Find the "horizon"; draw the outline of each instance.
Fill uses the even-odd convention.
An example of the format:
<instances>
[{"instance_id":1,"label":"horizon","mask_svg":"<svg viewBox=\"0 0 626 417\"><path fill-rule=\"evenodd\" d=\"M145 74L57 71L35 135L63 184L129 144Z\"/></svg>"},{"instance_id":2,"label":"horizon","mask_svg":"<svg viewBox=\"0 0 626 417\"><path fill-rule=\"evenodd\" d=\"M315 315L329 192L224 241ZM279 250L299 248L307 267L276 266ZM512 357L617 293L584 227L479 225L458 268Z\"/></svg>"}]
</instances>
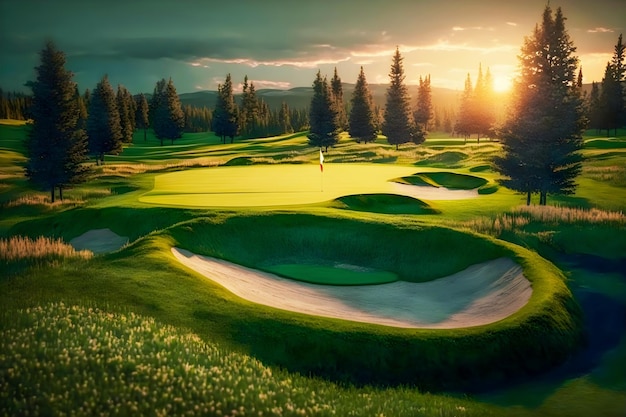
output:
<instances>
[{"instance_id":1,"label":"horizon","mask_svg":"<svg viewBox=\"0 0 626 417\"><path fill-rule=\"evenodd\" d=\"M257 89L287 90L300 87L310 87L318 70L331 78L335 66L343 83L354 84L362 65L369 85L387 84L392 55L397 45L404 59L405 83L409 86L417 85L419 77L430 75L432 87L462 91L467 73L475 84L479 67L492 73L496 90L505 91L517 73L520 48L540 20L545 4L545 0L531 0L521 4L489 0L473 1L449 0L435 4L405 0L377 1L363 5L355 0L347 0L337 4L330 0L295 5L281 0L262 2L243 0L234 5L211 1L189 0L182 4L167 0L122 2L60 0L54 3L37 0L5 0L0 3L0 54L3 64L0 68L0 86L4 91L31 92L24 84L34 78L34 68L39 62L39 52L49 38L66 56L66 68L72 72L80 90L92 89L106 73L112 85L122 84L134 94L151 92L159 79L171 77L179 94L216 90L230 72L235 91L240 91L245 74ZM618 0L599 0L590 4L584 0L563 0L550 6L554 12L560 6L566 19L566 27L580 59L585 83L600 82L620 33L626 32L626 3ZM29 24L24 23L24 15L29 15Z\"/></svg>"}]
</instances>

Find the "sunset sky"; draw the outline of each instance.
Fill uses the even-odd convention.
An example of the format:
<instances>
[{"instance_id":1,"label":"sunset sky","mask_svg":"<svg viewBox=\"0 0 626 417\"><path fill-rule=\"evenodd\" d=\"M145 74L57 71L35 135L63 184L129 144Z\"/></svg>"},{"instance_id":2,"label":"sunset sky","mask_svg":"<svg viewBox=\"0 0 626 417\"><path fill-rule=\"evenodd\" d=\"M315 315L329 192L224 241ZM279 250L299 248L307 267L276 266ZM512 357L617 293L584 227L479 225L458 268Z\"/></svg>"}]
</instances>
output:
<instances>
[{"instance_id":1,"label":"sunset sky","mask_svg":"<svg viewBox=\"0 0 626 417\"><path fill-rule=\"evenodd\" d=\"M35 77L33 68L39 63L38 53L47 39L52 39L67 56L66 68L72 70L81 90L94 87L105 73L113 85L124 84L132 93L151 92L158 79L171 77L179 93L216 89L227 73L231 73L235 84L241 83L246 73L258 89L310 86L318 69L330 76L335 65L343 82L355 83L361 65L369 83L387 83L392 54L397 44L403 54L407 84L415 84L420 76L431 75L432 86L462 89L468 71L474 82L479 64L489 67L498 87L505 88L517 68L517 57L523 40L540 20L546 0L505 1L501 0L321 0L313 1L277 0L186 0L174 1L152 0L0 0L0 85L3 89L30 92L23 84ZM553 9L561 7L567 20L566 27L578 51L586 82L600 81L619 34L626 31L626 0L562 0L549 2Z\"/></svg>"}]
</instances>

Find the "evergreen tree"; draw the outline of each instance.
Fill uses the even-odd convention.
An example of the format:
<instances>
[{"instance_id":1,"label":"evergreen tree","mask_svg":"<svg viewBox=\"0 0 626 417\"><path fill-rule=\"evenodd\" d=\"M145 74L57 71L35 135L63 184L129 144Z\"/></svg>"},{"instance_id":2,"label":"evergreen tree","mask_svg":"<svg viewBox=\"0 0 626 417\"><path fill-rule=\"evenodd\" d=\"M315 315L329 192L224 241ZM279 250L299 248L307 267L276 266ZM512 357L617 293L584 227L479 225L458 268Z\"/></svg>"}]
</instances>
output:
<instances>
[{"instance_id":1,"label":"evergreen tree","mask_svg":"<svg viewBox=\"0 0 626 417\"><path fill-rule=\"evenodd\" d=\"M325 147L327 152L329 146L334 146L338 141L338 137L340 130L337 110L333 99L331 90L326 77L322 78L319 69L313 84L313 94L309 111L310 131L308 136L310 145L318 147Z\"/></svg>"},{"instance_id":2,"label":"evergreen tree","mask_svg":"<svg viewBox=\"0 0 626 417\"><path fill-rule=\"evenodd\" d=\"M348 124L344 102L343 95L343 88L341 79L338 75L337 69L335 66L333 78L332 78L330 83L332 94L332 96L337 113L338 122L341 130L345 130L347 128Z\"/></svg>"},{"instance_id":3,"label":"evergreen tree","mask_svg":"<svg viewBox=\"0 0 626 417\"><path fill-rule=\"evenodd\" d=\"M226 137L230 137L232 144L235 138L239 133L239 125L238 121L239 113L236 105L234 101L231 75L227 74L224 84L218 85L218 93L215 108L213 114L213 130L216 136L220 137L223 143L226 143Z\"/></svg>"},{"instance_id":4,"label":"evergreen tree","mask_svg":"<svg viewBox=\"0 0 626 417\"><path fill-rule=\"evenodd\" d=\"M161 122L157 120L157 108L163 108L163 103L165 100L166 80L163 78L156 83L151 99L150 99L148 115L149 115L150 126L154 129L156 128L156 124Z\"/></svg>"},{"instance_id":5,"label":"evergreen tree","mask_svg":"<svg viewBox=\"0 0 626 417\"><path fill-rule=\"evenodd\" d=\"M466 142L474 130L473 125L473 89L470 76L468 72L465 82L460 104L459 113L454 129L458 135L462 135Z\"/></svg>"},{"instance_id":6,"label":"evergreen tree","mask_svg":"<svg viewBox=\"0 0 626 417\"><path fill-rule=\"evenodd\" d=\"M119 154L122 150L123 136L120 121L120 116L115 94L108 80L108 76L105 75L96 87L91 95L87 123L87 133L90 152L95 155L96 164L104 163L104 154Z\"/></svg>"},{"instance_id":7,"label":"evergreen tree","mask_svg":"<svg viewBox=\"0 0 626 417\"><path fill-rule=\"evenodd\" d=\"M479 65L479 73L473 96L473 101L474 105L473 112L473 124L478 143L481 137L490 137L495 122L495 96L492 78L489 67L484 77L482 73L482 65Z\"/></svg>"},{"instance_id":8,"label":"evergreen tree","mask_svg":"<svg viewBox=\"0 0 626 417\"><path fill-rule=\"evenodd\" d=\"M397 47L392 62L390 74L390 85L387 90L386 97L386 104L382 132L387 138L389 144L395 145L398 150L398 145L407 142L421 143L425 140L424 132L417 128L414 124L410 109L410 100L407 88L404 82L405 78L401 55Z\"/></svg>"},{"instance_id":9,"label":"evergreen tree","mask_svg":"<svg viewBox=\"0 0 626 417\"><path fill-rule=\"evenodd\" d=\"M122 142L127 144L132 143L133 133L133 126L131 121L133 118L134 113L131 113L132 110L130 102L130 95L124 86L118 85L116 100L119 116L120 114L120 124L122 136Z\"/></svg>"},{"instance_id":10,"label":"evergreen tree","mask_svg":"<svg viewBox=\"0 0 626 417\"><path fill-rule=\"evenodd\" d=\"M423 79L420 75L418 88L416 108L414 114L414 122L426 133L430 128L430 124L434 114L432 101L431 82L430 75L429 75Z\"/></svg>"},{"instance_id":11,"label":"evergreen tree","mask_svg":"<svg viewBox=\"0 0 626 417\"><path fill-rule=\"evenodd\" d=\"M259 135L260 113L260 105L256 95L256 90L252 81L248 82L247 74L244 79L242 94L242 100L240 114L240 121L241 125L240 130L242 135L248 137L254 137Z\"/></svg>"},{"instance_id":12,"label":"evergreen tree","mask_svg":"<svg viewBox=\"0 0 626 417\"><path fill-rule=\"evenodd\" d=\"M502 182L511 189L526 193L528 205L532 193L540 193L540 205L546 205L548 194L572 194L576 187L575 178L580 173L582 157L580 151L583 145L582 134L585 124L581 94L576 85L576 70L579 59L573 54L576 50L565 28L563 12L558 8L554 17L550 6L545 6L541 25L537 25L532 35L526 38L520 53L520 75L515 84L512 109L502 131L502 139L505 155L495 159L496 167L507 179Z\"/></svg>"},{"instance_id":13,"label":"evergreen tree","mask_svg":"<svg viewBox=\"0 0 626 417\"><path fill-rule=\"evenodd\" d=\"M361 67L352 96L351 103L351 108L349 120L349 133L351 137L355 138L357 142L366 142L374 141L377 137L377 126L375 118L375 113L372 95L364 73L363 67Z\"/></svg>"},{"instance_id":14,"label":"evergreen tree","mask_svg":"<svg viewBox=\"0 0 626 417\"><path fill-rule=\"evenodd\" d=\"M75 96L76 101L77 99L79 110L79 121L78 125L80 129L86 129L86 125L88 113L85 101L83 96L81 96L77 86L76 85Z\"/></svg>"},{"instance_id":15,"label":"evergreen tree","mask_svg":"<svg viewBox=\"0 0 626 417\"><path fill-rule=\"evenodd\" d=\"M600 106L602 114L601 120L603 128L607 130L607 136L609 136L611 128L615 130L615 134L617 134L617 129L626 123L626 119L625 98L626 100L625 88L623 84L626 80L626 61L625 63L626 48L622 40L622 34L620 34L614 52L612 59L607 63L604 76L602 82L602 87L600 97Z\"/></svg>"},{"instance_id":16,"label":"evergreen tree","mask_svg":"<svg viewBox=\"0 0 626 417\"><path fill-rule=\"evenodd\" d=\"M183 131L185 124L184 115L180 101L171 77L163 89L160 93L161 97L155 110L154 123L154 129L155 135L160 141L162 147L164 139L169 139L173 145L174 140L182 137Z\"/></svg>"},{"instance_id":17,"label":"evergreen tree","mask_svg":"<svg viewBox=\"0 0 626 417\"><path fill-rule=\"evenodd\" d=\"M592 82L592 86L591 91L587 99L588 101L587 105L589 122L589 128L594 129L599 133L603 126L603 119L602 108L600 100L600 90L599 86L596 82Z\"/></svg>"},{"instance_id":18,"label":"evergreen tree","mask_svg":"<svg viewBox=\"0 0 626 417\"><path fill-rule=\"evenodd\" d=\"M35 184L50 190L51 202L55 202L55 189L58 188L61 200L63 189L86 180L89 169L83 164L86 159L87 143L85 132L79 126L80 109L76 96L76 85L72 80L73 74L65 69L65 54L57 49L50 40L40 53L41 63L35 70L37 79L26 84L32 89L33 102L31 109L33 121L29 131L26 143L27 160L26 165L26 177Z\"/></svg>"},{"instance_id":19,"label":"evergreen tree","mask_svg":"<svg viewBox=\"0 0 626 417\"><path fill-rule=\"evenodd\" d=\"M279 121L281 128L281 133L286 134L294 132L291 121L291 113L287 103L283 101L281 107L279 114Z\"/></svg>"},{"instance_id":20,"label":"evergreen tree","mask_svg":"<svg viewBox=\"0 0 626 417\"><path fill-rule=\"evenodd\" d=\"M150 124L149 115L149 106L144 94L142 93L137 97L136 102L135 123L136 127L143 130L144 134L144 141L148 140L147 139L147 130Z\"/></svg>"}]
</instances>

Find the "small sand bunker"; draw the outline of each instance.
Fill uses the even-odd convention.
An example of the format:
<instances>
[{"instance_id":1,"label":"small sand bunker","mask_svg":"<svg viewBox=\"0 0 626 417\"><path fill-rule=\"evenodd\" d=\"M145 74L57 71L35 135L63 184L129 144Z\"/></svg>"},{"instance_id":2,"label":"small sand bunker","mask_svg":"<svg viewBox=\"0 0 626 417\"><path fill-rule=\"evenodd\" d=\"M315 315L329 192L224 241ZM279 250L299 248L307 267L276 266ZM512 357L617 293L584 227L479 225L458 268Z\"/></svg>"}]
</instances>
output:
<instances>
[{"instance_id":1,"label":"small sand bunker","mask_svg":"<svg viewBox=\"0 0 626 417\"><path fill-rule=\"evenodd\" d=\"M248 268L219 259L196 255L183 249L172 248L172 253L181 263L221 285L234 294L251 302L285 310L319 316L405 328L459 328L483 325L495 322L514 314L527 303L532 294L531 284L523 275L521 267L508 258L502 258L474 265L458 273L425 283L413 283L402 281L387 284L343 287L311 284L287 279L271 274Z\"/></svg>"},{"instance_id":2,"label":"small sand bunker","mask_svg":"<svg viewBox=\"0 0 626 417\"><path fill-rule=\"evenodd\" d=\"M69 243L77 250L89 250L96 254L101 254L115 251L127 244L129 240L128 237L120 236L113 232L109 228L99 229L91 230L73 239Z\"/></svg>"}]
</instances>

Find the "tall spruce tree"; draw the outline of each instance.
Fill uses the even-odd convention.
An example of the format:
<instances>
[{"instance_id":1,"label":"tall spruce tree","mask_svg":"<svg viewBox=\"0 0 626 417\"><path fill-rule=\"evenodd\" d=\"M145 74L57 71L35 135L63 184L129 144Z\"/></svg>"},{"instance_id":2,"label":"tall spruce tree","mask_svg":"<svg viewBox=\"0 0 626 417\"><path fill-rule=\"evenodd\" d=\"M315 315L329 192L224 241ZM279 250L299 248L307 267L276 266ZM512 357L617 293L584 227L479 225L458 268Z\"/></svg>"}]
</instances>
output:
<instances>
[{"instance_id":1,"label":"tall spruce tree","mask_svg":"<svg viewBox=\"0 0 626 417\"><path fill-rule=\"evenodd\" d=\"M626 47L623 43L622 34L620 34L614 52L612 59L607 63L604 76L602 82L602 86L600 95L601 123L606 132L608 137L612 128L617 135L617 129L626 123L626 116L625 101L626 97L624 83L626 80L626 64L625 59L626 51Z\"/></svg>"},{"instance_id":2,"label":"tall spruce tree","mask_svg":"<svg viewBox=\"0 0 626 417\"><path fill-rule=\"evenodd\" d=\"M431 121L434 115L433 112L431 81L430 75L424 78L420 76L419 81L416 106L414 114L414 120L416 124L420 126L425 133L429 130Z\"/></svg>"},{"instance_id":3,"label":"tall spruce tree","mask_svg":"<svg viewBox=\"0 0 626 417\"><path fill-rule=\"evenodd\" d=\"M89 139L89 150L95 157L97 165L104 162L104 158L105 154L111 154L116 155L120 153L122 149L123 137L120 121L120 115L116 100L116 96L106 74L97 85L91 95L87 123L87 135Z\"/></svg>"},{"instance_id":4,"label":"tall spruce tree","mask_svg":"<svg viewBox=\"0 0 626 417\"><path fill-rule=\"evenodd\" d=\"M313 95L309 110L310 132L308 135L310 145L318 147L324 147L327 151L329 147L334 146L338 141L338 137L340 129L337 109L333 98L331 89L326 78L322 78L319 69L313 84Z\"/></svg>"},{"instance_id":5,"label":"tall spruce tree","mask_svg":"<svg viewBox=\"0 0 626 417\"><path fill-rule=\"evenodd\" d=\"M87 139L84 130L79 127L80 110L76 94L76 85L72 80L73 74L65 69L65 54L57 49L53 42L49 41L40 53L41 64L35 68L36 80L27 84L32 90L33 101L31 108L33 123L29 130L26 142L27 160L25 169L27 178L37 185L49 190L51 202L55 202L55 189L58 188L61 200L63 189L86 180L89 169L82 163L86 160Z\"/></svg>"},{"instance_id":6,"label":"tall spruce tree","mask_svg":"<svg viewBox=\"0 0 626 417\"><path fill-rule=\"evenodd\" d=\"M473 125L473 89L470 76L468 72L464 85L464 90L461 96L461 98L458 116L454 128L457 134L462 135L466 142L474 130Z\"/></svg>"},{"instance_id":7,"label":"tall spruce tree","mask_svg":"<svg viewBox=\"0 0 626 417\"><path fill-rule=\"evenodd\" d=\"M532 35L526 38L520 53L520 75L515 83L512 110L503 128L501 137L505 154L495 159L495 164L499 172L508 178L502 181L507 187L527 194L527 205L531 200L531 194L539 193L541 206L546 204L548 194L572 194L576 187L575 178L580 173L582 157L580 151L583 145L582 134L586 124L580 91L576 86L576 70L579 59L573 55L576 49L570 39L564 24L565 19L559 7L553 16L552 8L545 6L541 24L537 25Z\"/></svg>"},{"instance_id":8,"label":"tall spruce tree","mask_svg":"<svg viewBox=\"0 0 626 417\"><path fill-rule=\"evenodd\" d=\"M364 73L363 67L361 67L355 86L351 100L351 108L349 120L349 132L350 136L360 143L362 141L366 143L373 141L377 138L377 126L375 118L375 113L372 95Z\"/></svg>"},{"instance_id":9,"label":"tall spruce tree","mask_svg":"<svg viewBox=\"0 0 626 417\"><path fill-rule=\"evenodd\" d=\"M391 67L390 75L390 84L386 93L386 103L382 131L383 135L387 136L388 143L396 146L396 150L401 143L413 142L418 144L423 142L425 138L423 132L415 126L411 112L410 99L407 88L404 82L405 77L402 63L403 59L398 48L396 48Z\"/></svg>"},{"instance_id":10,"label":"tall spruce tree","mask_svg":"<svg viewBox=\"0 0 626 417\"><path fill-rule=\"evenodd\" d=\"M330 83L332 94L332 96L337 113L338 122L341 130L347 129L348 123L344 101L343 88L341 79L338 74L336 66Z\"/></svg>"},{"instance_id":11,"label":"tall spruce tree","mask_svg":"<svg viewBox=\"0 0 626 417\"><path fill-rule=\"evenodd\" d=\"M123 144L124 143L128 144L132 142L133 134L133 124L131 120L133 119L134 113L132 113L131 100L130 102L131 97L126 88L119 84L118 86L116 97L116 101L120 118L120 124Z\"/></svg>"},{"instance_id":12,"label":"tall spruce tree","mask_svg":"<svg viewBox=\"0 0 626 417\"><path fill-rule=\"evenodd\" d=\"M282 134L290 133L294 132L291 121L291 112L286 102L283 100L278 116Z\"/></svg>"},{"instance_id":13,"label":"tall spruce tree","mask_svg":"<svg viewBox=\"0 0 626 417\"><path fill-rule=\"evenodd\" d=\"M492 130L493 125L495 122L495 110L493 82L489 68L484 76L482 70L482 65L479 65L479 70L476 85L473 92L472 121L473 133L477 134L477 142L479 143L481 137L489 136Z\"/></svg>"},{"instance_id":14,"label":"tall spruce tree","mask_svg":"<svg viewBox=\"0 0 626 417\"><path fill-rule=\"evenodd\" d=\"M230 137L232 144L235 138L239 133L239 122L238 124L239 113L233 97L233 89L231 75L227 74L224 84L218 85L218 93L212 121L213 125L213 130L216 136L220 137L223 143L226 143L226 137Z\"/></svg>"},{"instance_id":15,"label":"tall spruce tree","mask_svg":"<svg viewBox=\"0 0 626 417\"><path fill-rule=\"evenodd\" d=\"M162 86L162 90L157 93L161 96L155 109L154 122L154 129L155 135L160 141L162 147L164 139L169 139L173 145L174 140L178 139L182 136L185 124L184 115L178 95L171 77L164 87L162 82L156 86Z\"/></svg>"},{"instance_id":16,"label":"tall spruce tree","mask_svg":"<svg viewBox=\"0 0 626 417\"><path fill-rule=\"evenodd\" d=\"M150 124L149 117L149 106L145 96L142 92L136 99L136 103L135 122L136 127L143 130L144 134L144 141L148 140L147 139L147 130Z\"/></svg>"},{"instance_id":17,"label":"tall spruce tree","mask_svg":"<svg viewBox=\"0 0 626 417\"><path fill-rule=\"evenodd\" d=\"M252 81L248 82L247 74L244 78L244 82L242 90L242 96L240 116L240 121L241 125L240 130L242 135L246 137L254 137L259 135L260 114L260 109L259 100L257 99L255 86Z\"/></svg>"}]
</instances>

